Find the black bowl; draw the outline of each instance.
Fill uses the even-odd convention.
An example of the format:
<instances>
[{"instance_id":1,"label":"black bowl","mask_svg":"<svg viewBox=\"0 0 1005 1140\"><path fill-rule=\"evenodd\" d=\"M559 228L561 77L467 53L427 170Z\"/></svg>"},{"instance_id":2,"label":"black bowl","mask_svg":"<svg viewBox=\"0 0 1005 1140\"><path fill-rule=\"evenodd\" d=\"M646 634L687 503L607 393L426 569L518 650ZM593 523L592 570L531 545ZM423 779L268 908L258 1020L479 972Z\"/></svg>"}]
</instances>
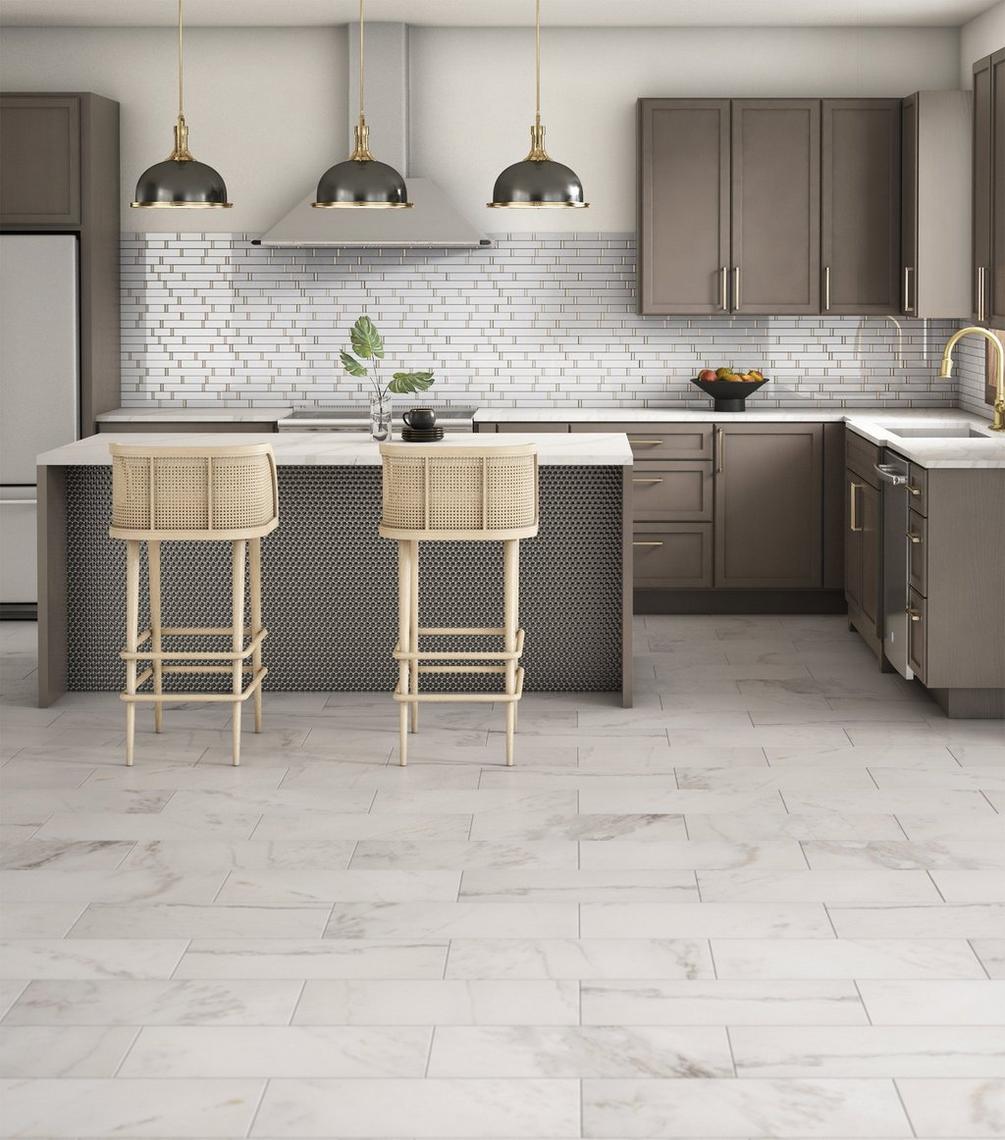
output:
<instances>
[{"instance_id":1,"label":"black bowl","mask_svg":"<svg viewBox=\"0 0 1005 1140\"><path fill-rule=\"evenodd\" d=\"M734 381L720 380L708 381L694 378L690 381L705 393L713 398L715 402L714 410L718 412L744 412L746 398L769 381L767 377L758 381Z\"/></svg>"}]
</instances>

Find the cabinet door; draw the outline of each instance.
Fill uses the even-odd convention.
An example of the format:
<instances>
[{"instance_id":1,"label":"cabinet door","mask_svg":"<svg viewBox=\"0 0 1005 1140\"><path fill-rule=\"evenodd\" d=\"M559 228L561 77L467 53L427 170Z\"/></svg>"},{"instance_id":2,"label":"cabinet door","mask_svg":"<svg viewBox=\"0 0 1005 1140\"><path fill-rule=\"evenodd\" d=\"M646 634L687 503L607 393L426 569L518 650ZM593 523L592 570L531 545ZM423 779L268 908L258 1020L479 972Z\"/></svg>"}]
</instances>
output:
<instances>
[{"instance_id":1,"label":"cabinet door","mask_svg":"<svg viewBox=\"0 0 1005 1140\"><path fill-rule=\"evenodd\" d=\"M4 95L0 101L0 224L79 225L81 221L80 194L80 105L77 96Z\"/></svg>"},{"instance_id":2,"label":"cabinet door","mask_svg":"<svg viewBox=\"0 0 1005 1140\"><path fill-rule=\"evenodd\" d=\"M972 243L973 289L972 314L977 321L986 320L989 310L991 252L992 108L991 57L986 57L974 65L972 164Z\"/></svg>"},{"instance_id":3,"label":"cabinet door","mask_svg":"<svg viewBox=\"0 0 1005 1140\"><path fill-rule=\"evenodd\" d=\"M820 102L816 100L734 100L732 106L732 308L739 313L786 314L816 313L820 312Z\"/></svg>"},{"instance_id":4,"label":"cabinet door","mask_svg":"<svg viewBox=\"0 0 1005 1140\"><path fill-rule=\"evenodd\" d=\"M900 100L872 99L823 100L822 109L821 212L821 250L823 281L823 311L837 314L887 314L899 308L900 232Z\"/></svg>"},{"instance_id":5,"label":"cabinet door","mask_svg":"<svg viewBox=\"0 0 1005 1140\"><path fill-rule=\"evenodd\" d=\"M918 99L915 94L903 100L901 132L902 148L901 227L901 284L899 310L908 316L916 312L917 256L918 158Z\"/></svg>"},{"instance_id":6,"label":"cabinet door","mask_svg":"<svg viewBox=\"0 0 1005 1140\"><path fill-rule=\"evenodd\" d=\"M881 554L882 541L881 520L881 495L877 489L866 483L862 487L860 499L861 513L862 580L860 598L860 608L875 630L879 625Z\"/></svg>"},{"instance_id":7,"label":"cabinet door","mask_svg":"<svg viewBox=\"0 0 1005 1140\"><path fill-rule=\"evenodd\" d=\"M728 100L681 99L675 100L644 99L639 101L639 154L640 158L639 249L640 301L642 314L710 314L727 309L725 290L729 247L729 151L730 105Z\"/></svg>"},{"instance_id":8,"label":"cabinet door","mask_svg":"<svg viewBox=\"0 0 1005 1140\"><path fill-rule=\"evenodd\" d=\"M1005 323L1005 48L991 55L992 112L992 151L991 218L992 248L991 258L990 323L999 328Z\"/></svg>"},{"instance_id":9,"label":"cabinet door","mask_svg":"<svg viewBox=\"0 0 1005 1140\"><path fill-rule=\"evenodd\" d=\"M642 588L680 589L691 588L708 588L713 585L712 552L713 528L711 523L701 522L666 523L636 526L633 537L634 586Z\"/></svg>"},{"instance_id":10,"label":"cabinet door","mask_svg":"<svg viewBox=\"0 0 1005 1140\"><path fill-rule=\"evenodd\" d=\"M845 535L844 552L845 574L845 593L847 601L858 610L862 610L862 493L865 483L853 470L845 469Z\"/></svg>"},{"instance_id":11,"label":"cabinet door","mask_svg":"<svg viewBox=\"0 0 1005 1140\"><path fill-rule=\"evenodd\" d=\"M821 424L776 424L718 426L715 484L715 583L716 587L769 588L820 588L822 581L823 428Z\"/></svg>"}]
</instances>

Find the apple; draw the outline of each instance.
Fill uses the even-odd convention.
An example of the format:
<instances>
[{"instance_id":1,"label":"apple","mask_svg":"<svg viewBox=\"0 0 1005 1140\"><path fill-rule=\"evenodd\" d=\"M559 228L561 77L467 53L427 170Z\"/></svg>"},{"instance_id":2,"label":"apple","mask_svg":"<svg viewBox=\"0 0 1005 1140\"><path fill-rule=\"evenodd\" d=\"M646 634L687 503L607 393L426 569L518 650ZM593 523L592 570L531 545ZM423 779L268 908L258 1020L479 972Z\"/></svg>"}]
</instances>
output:
<instances>
[{"instance_id":1,"label":"apple","mask_svg":"<svg viewBox=\"0 0 1005 1140\"><path fill-rule=\"evenodd\" d=\"M716 372L710 369L704 369L698 374L698 379L706 382L715 381L717 378Z\"/></svg>"}]
</instances>

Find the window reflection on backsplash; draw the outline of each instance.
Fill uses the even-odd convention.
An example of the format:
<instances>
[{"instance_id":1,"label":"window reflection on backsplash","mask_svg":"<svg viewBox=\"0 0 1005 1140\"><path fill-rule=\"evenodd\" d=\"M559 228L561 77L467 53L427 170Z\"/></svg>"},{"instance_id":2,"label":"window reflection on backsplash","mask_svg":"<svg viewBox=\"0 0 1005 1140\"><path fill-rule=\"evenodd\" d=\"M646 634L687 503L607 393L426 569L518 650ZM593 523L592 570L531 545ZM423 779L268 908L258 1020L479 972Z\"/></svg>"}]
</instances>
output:
<instances>
[{"instance_id":1,"label":"window reflection on backsplash","mask_svg":"<svg viewBox=\"0 0 1005 1140\"><path fill-rule=\"evenodd\" d=\"M936 379L941 346L959 322L886 317L641 317L636 311L635 239L633 234L590 233L574 235L496 235L493 246L471 250L333 249L263 249L241 234L125 234L122 241L123 299L123 404L306 404L365 399L365 390L337 366L337 357L359 312L367 311L384 333L389 361L437 370L436 398L498 407L591 406L709 407L687 379L703 367L761 368L773 381L753 398L759 407L951 407L957 402L957 384ZM962 380L969 391L970 355L960 352Z\"/></svg>"}]
</instances>

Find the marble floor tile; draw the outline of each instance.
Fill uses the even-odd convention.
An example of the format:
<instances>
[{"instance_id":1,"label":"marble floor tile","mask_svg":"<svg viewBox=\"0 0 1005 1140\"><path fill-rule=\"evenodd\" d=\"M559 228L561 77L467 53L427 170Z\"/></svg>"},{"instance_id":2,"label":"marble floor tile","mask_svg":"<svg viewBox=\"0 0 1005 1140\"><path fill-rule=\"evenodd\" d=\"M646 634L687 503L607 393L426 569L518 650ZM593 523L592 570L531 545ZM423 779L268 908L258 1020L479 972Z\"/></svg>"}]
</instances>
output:
<instances>
[{"instance_id":1,"label":"marble floor tile","mask_svg":"<svg viewBox=\"0 0 1005 1140\"><path fill-rule=\"evenodd\" d=\"M406 940L386 941L264 938L265 939L193 939L173 974L175 978L210 979L231 979L394 978L442 978L447 954L447 939L413 944Z\"/></svg>"},{"instance_id":2,"label":"marble floor tile","mask_svg":"<svg viewBox=\"0 0 1005 1140\"><path fill-rule=\"evenodd\" d=\"M766 1077L1005 1077L1005 1027L987 1026L869 1026L791 1027L733 1027L729 1032L738 1077Z\"/></svg>"},{"instance_id":3,"label":"marble floor tile","mask_svg":"<svg viewBox=\"0 0 1005 1140\"><path fill-rule=\"evenodd\" d=\"M219 1027L167 1026L142 1028L119 1071L120 1078L199 1079L252 1077L279 1078L355 1077L364 1078L408 1077L421 1078L425 1073L433 1029L402 1026L367 1027L298 1024L280 1027Z\"/></svg>"},{"instance_id":4,"label":"marble floor tile","mask_svg":"<svg viewBox=\"0 0 1005 1140\"><path fill-rule=\"evenodd\" d=\"M0 1020L4 1017L30 984L25 979L0 978Z\"/></svg>"},{"instance_id":5,"label":"marble floor tile","mask_svg":"<svg viewBox=\"0 0 1005 1140\"><path fill-rule=\"evenodd\" d=\"M699 896L694 873L689 871L641 870L624 871L587 869L568 871L480 870L463 872L458 899L462 901L499 902L515 901L588 903L609 901L618 902L699 902Z\"/></svg>"},{"instance_id":6,"label":"marble floor tile","mask_svg":"<svg viewBox=\"0 0 1005 1140\"><path fill-rule=\"evenodd\" d=\"M86 902L50 902L7 901L3 903L0 924L4 937L12 939L52 939L64 937L80 916L85 906Z\"/></svg>"},{"instance_id":7,"label":"marble floor tile","mask_svg":"<svg viewBox=\"0 0 1005 1140\"><path fill-rule=\"evenodd\" d=\"M989 977L995 979L1005 979L1005 938L974 938L971 942L975 953L983 965Z\"/></svg>"},{"instance_id":8,"label":"marble floor tile","mask_svg":"<svg viewBox=\"0 0 1005 1140\"><path fill-rule=\"evenodd\" d=\"M120 866L135 846L129 841L51 841L28 839L5 847L0 852L0 871L40 871L57 869L61 871L108 871Z\"/></svg>"},{"instance_id":9,"label":"marble floor tile","mask_svg":"<svg viewBox=\"0 0 1005 1140\"><path fill-rule=\"evenodd\" d=\"M230 871L277 869L314 871L347 869L356 847L354 840L301 840L296 838L281 840L256 839L244 841L211 840L200 842L169 840L135 843L121 865L121 870L143 870L169 876L185 875L215 869Z\"/></svg>"},{"instance_id":10,"label":"marble floor tile","mask_svg":"<svg viewBox=\"0 0 1005 1140\"><path fill-rule=\"evenodd\" d=\"M996 812L989 814L941 814L935 813L925 814L897 811L897 820L904 834L911 840L924 842L935 841L954 841L962 839L973 841L1005 842L1005 816Z\"/></svg>"},{"instance_id":11,"label":"marble floor tile","mask_svg":"<svg viewBox=\"0 0 1005 1140\"><path fill-rule=\"evenodd\" d=\"M518 1078L548 1077L603 1078L607 1077L706 1078L734 1076L728 1038L723 1028L695 1027L613 1027L605 1026L559 1027L526 1026L514 1027L446 1027L436 1029L429 1061L429 1077L485 1077Z\"/></svg>"},{"instance_id":12,"label":"marble floor tile","mask_svg":"<svg viewBox=\"0 0 1005 1140\"><path fill-rule=\"evenodd\" d=\"M656 813L610 814L605 813L563 814L501 812L474 817L469 838L476 840L524 842L553 840L572 841L604 841L630 839L636 842L686 840L688 832L682 815Z\"/></svg>"},{"instance_id":13,"label":"marble floor tile","mask_svg":"<svg viewBox=\"0 0 1005 1140\"><path fill-rule=\"evenodd\" d=\"M723 870L703 870L696 872L702 900L709 902L743 901L748 902L815 902L834 903L884 901L895 902L940 902L940 895L928 874L919 870L889 870L870 868L850 871L846 869L802 870L789 871L757 867Z\"/></svg>"},{"instance_id":14,"label":"marble floor tile","mask_svg":"<svg viewBox=\"0 0 1005 1140\"><path fill-rule=\"evenodd\" d=\"M1001 869L990 870L966 869L936 869L930 872L933 881L944 899L950 903L1005 902L1005 872Z\"/></svg>"},{"instance_id":15,"label":"marble floor tile","mask_svg":"<svg viewBox=\"0 0 1005 1140\"><path fill-rule=\"evenodd\" d=\"M656 904L636 903L589 903L581 906L581 936L586 938L621 937L661 938L672 937L714 937L812 938L831 939L835 935L823 906L808 903L687 903Z\"/></svg>"},{"instance_id":16,"label":"marble floor tile","mask_svg":"<svg viewBox=\"0 0 1005 1140\"><path fill-rule=\"evenodd\" d=\"M325 933L327 939L349 939L364 938L433 941L456 937L506 937L553 938L576 937L579 932L579 917L574 903L483 902L427 903L335 903Z\"/></svg>"},{"instance_id":17,"label":"marble floor tile","mask_svg":"<svg viewBox=\"0 0 1005 1140\"><path fill-rule=\"evenodd\" d=\"M3 1025L75 1026L148 1025L288 1025L304 985L300 980L184 980L155 981L118 979L86 981L35 981L26 986L3 1018Z\"/></svg>"},{"instance_id":18,"label":"marble floor tile","mask_svg":"<svg viewBox=\"0 0 1005 1140\"><path fill-rule=\"evenodd\" d=\"M379 870L405 868L415 870L532 869L536 871L572 870L578 866L578 851L576 843L571 841L533 841L521 843L468 840L434 841L361 840L355 846L350 865L353 870Z\"/></svg>"},{"instance_id":19,"label":"marble floor tile","mask_svg":"<svg viewBox=\"0 0 1005 1140\"><path fill-rule=\"evenodd\" d=\"M53 1079L7 1080L0 1081L0 1097L4 1106L3 1127L9 1136L87 1140L111 1137L245 1137L261 1099L265 1082L258 1080L181 1080L177 1081L90 1079L63 1081Z\"/></svg>"},{"instance_id":20,"label":"marble floor tile","mask_svg":"<svg viewBox=\"0 0 1005 1140\"><path fill-rule=\"evenodd\" d=\"M872 1024L895 1026L967 1026L984 1025L1005 1026L1005 981L969 981L935 980L918 981L870 980L859 979L858 987Z\"/></svg>"},{"instance_id":21,"label":"marble floor tile","mask_svg":"<svg viewBox=\"0 0 1005 1140\"><path fill-rule=\"evenodd\" d=\"M579 1020L579 984L574 980L539 979L445 980L308 980L293 1020L296 1025L418 1026L439 1025L576 1025Z\"/></svg>"},{"instance_id":22,"label":"marble floor tile","mask_svg":"<svg viewBox=\"0 0 1005 1140\"><path fill-rule=\"evenodd\" d=\"M902 870L913 869L939 871L947 870L966 871L993 870L1005 871L1005 842L975 841L968 840L917 842L902 840L883 842L834 842L808 841L802 844L802 849L811 868L816 870L845 868L849 870L879 868Z\"/></svg>"},{"instance_id":23,"label":"marble floor tile","mask_svg":"<svg viewBox=\"0 0 1005 1140\"><path fill-rule=\"evenodd\" d=\"M918 1136L931 1137L965 1137L970 1139L1005 1136L1005 1081L978 1079L898 1079L897 1086Z\"/></svg>"},{"instance_id":24,"label":"marble floor tile","mask_svg":"<svg viewBox=\"0 0 1005 1140\"><path fill-rule=\"evenodd\" d=\"M246 815L235 813L199 816L194 814L168 816L163 813L125 813L65 812L52 814L39 828L34 837L40 839L76 840L80 841L105 840L147 841L160 840L183 840L204 841L209 837L232 840L249 839L262 817L256 814ZM286 820L286 832L290 830Z\"/></svg>"},{"instance_id":25,"label":"marble floor tile","mask_svg":"<svg viewBox=\"0 0 1005 1140\"><path fill-rule=\"evenodd\" d=\"M447 978L547 978L564 979L643 978L682 979L713 978L715 974L707 940L701 939L633 939L613 938L591 939L480 939L452 939L446 966Z\"/></svg>"},{"instance_id":26,"label":"marble floor tile","mask_svg":"<svg viewBox=\"0 0 1005 1140\"><path fill-rule=\"evenodd\" d=\"M152 938L133 937L120 939L37 939L9 940L0 942L0 977L22 979L153 979L170 977L180 961L187 944L184 939Z\"/></svg>"},{"instance_id":27,"label":"marble floor tile","mask_svg":"<svg viewBox=\"0 0 1005 1140\"><path fill-rule=\"evenodd\" d=\"M0 871L0 897L22 903L32 898L51 903L79 900L78 914L87 903L174 903L211 904L226 880L226 871L196 872L166 874L154 871L126 868L106 872L49 870Z\"/></svg>"},{"instance_id":28,"label":"marble floor tile","mask_svg":"<svg viewBox=\"0 0 1005 1140\"><path fill-rule=\"evenodd\" d=\"M757 841L774 839L817 840L861 840L904 839L905 831L893 814L817 812L761 816L744 813L707 815L687 813L687 834L693 840Z\"/></svg>"},{"instance_id":29,"label":"marble floor tile","mask_svg":"<svg viewBox=\"0 0 1005 1140\"><path fill-rule=\"evenodd\" d=\"M137 1036L136 1027L32 1026L4 1026L0 1027L0 1078L109 1078L114 1076Z\"/></svg>"},{"instance_id":30,"label":"marble floor tile","mask_svg":"<svg viewBox=\"0 0 1005 1140\"><path fill-rule=\"evenodd\" d=\"M891 1080L822 1079L706 1080L680 1081L619 1079L583 1081L583 1136L598 1140L638 1138L688 1138L701 1135L728 1138L800 1138L860 1136L874 1138L910 1137L914 1134Z\"/></svg>"},{"instance_id":31,"label":"marble floor tile","mask_svg":"<svg viewBox=\"0 0 1005 1140\"><path fill-rule=\"evenodd\" d=\"M501 1079L349 1080L271 1080L253 1127L252 1137L282 1137L369 1140L388 1137L409 1137L415 1140L451 1140L456 1137L506 1138L510 1140L545 1137L562 1140L580 1135L580 1083L570 1079L505 1080Z\"/></svg>"},{"instance_id":32,"label":"marble floor tile","mask_svg":"<svg viewBox=\"0 0 1005 1140\"><path fill-rule=\"evenodd\" d=\"M215 899L219 904L278 906L344 901L371 902L375 903L409 901L453 901L457 899L461 880L461 872L399 869L381 870L310 871L301 869L271 869L231 871Z\"/></svg>"},{"instance_id":33,"label":"marble floor tile","mask_svg":"<svg viewBox=\"0 0 1005 1140\"><path fill-rule=\"evenodd\" d=\"M380 815L361 813L342 813L318 814L293 821L289 816L274 816L266 812L252 830L256 840L279 841L299 840L334 841L373 839L418 840L465 840L471 829L471 816L463 814L407 814L387 813Z\"/></svg>"},{"instance_id":34,"label":"marble floor tile","mask_svg":"<svg viewBox=\"0 0 1005 1140\"><path fill-rule=\"evenodd\" d=\"M287 938L318 937L324 929L329 910L324 904L307 907L158 904L130 905L90 904L70 933L70 939L159 938Z\"/></svg>"},{"instance_id":35,"label":"marble floor tile","mask_svg":"<svg viewBox=\"0 0 1005 1140\"><path fill-rule=\"evenodd\" d=\"M852 981L640 980L589 980L581 984L582 1021L584 1025L756 1025L793 1025L830 1026L867 1024L867 1015Z\"/></svg>"},{"instance_id":36,"label":"marble floor tile","mask_svg":"<svg viewBox=\"0 0 1005 1140\"><path fill-rule=\"evenodd\" d=\"M638 843L623 840L616 843L583 841L579 844L580 865L583 869L604 870L718 870L764 868L794 870L805 869L807 865L799 843L793 840L768 840L758 843L729 842L724 840L694 840Z\"/></svg>"},{"instance_id":37,"label":"marble floor tile","mask_svg":"<svg viewBox=\"0 0 1005 1140\"><path fill-rule=\"evenodd\" d=\"M900 906L866 905L858 907L844 906L833 906L828 909L839 938L936 938L950 930L956 936L966 938L992 938L1005 936L1005 904L993 903L975 903L922 906L904 905Z\"/></svg>"},{"instance_id":38,"label":"marble floor tile","mask_svg":"<svg viewBox=\"0 0 1005 1140\"><path fill-rule=\"evenodd\" d=\"M713 939L712 945L718 977L742 979L978 979L986 976L965 938L901 938L893 935L887 938L809 940L753 938Z\"/></svg>"}]
</instances>

